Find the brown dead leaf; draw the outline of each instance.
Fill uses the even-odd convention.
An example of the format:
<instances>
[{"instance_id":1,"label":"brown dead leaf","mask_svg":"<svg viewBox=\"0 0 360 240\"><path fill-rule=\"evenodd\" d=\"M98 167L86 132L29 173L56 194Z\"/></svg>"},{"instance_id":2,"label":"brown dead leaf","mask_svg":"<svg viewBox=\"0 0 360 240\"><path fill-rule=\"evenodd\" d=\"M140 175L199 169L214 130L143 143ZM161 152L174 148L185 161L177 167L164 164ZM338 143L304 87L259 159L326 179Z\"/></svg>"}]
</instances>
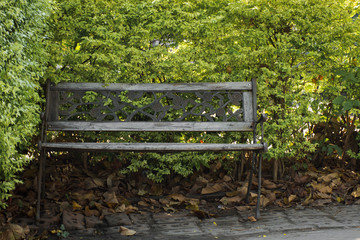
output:
<instances>
[{"instance_id":1,"label":"brown dead leaf","mask_svg":"<svg viewBox=\"0 0 360 240\"><path fill-rule=\"evenodd\" d=\"M313 195L311 191L309 195L302 203L303 206L307 206L308 205L314 201L312 198Z\"/></svg>"},{"instance_id":2,"label":"brown dead leaf","mask_svg":"<svg viewBox=\"0 0 360 240\"><path fill-rule=\"evenodd\" d=\"M289 203L290 203L295 200L297 196L295 195L290 195L288 198Z\"/></svg>"},{"instance_id":3,"label":"brown dead leaf","mask_svg":"<svg viewBox=\"0 0 360 240\"><path fill-rule=\"evenodd\" d=\"M230 176L226 175L223 177L223 181L228 182L230 182L232 179Z\"/></svg>"},{"instance_id":4,"label":"brown dead leaf","mask_svg":"<svg viewBox=\"0 0 360 240\"><path fill-rule=\"evenodd\" d=\"M332 188L330 186L326 186L326 185L314 182L312 182L311 185L314 189L322 193L332 193Z\"/></svg>"},{"instance_id":5,"label":"brown dead leaf","mask_svg":"<svg viewBox=\"0 0 360 240\"><path fill-rule=\"evenodd\" d=\"M316 192L318 193L314 193L314 197L322 199L331 199L331 195L329 194L324 193L320 192Z\"/></svg>"},{"instance_id":6,"label":"brown dead leaf","mask_svg":"<svg viewBox=\"0 0 360 240\"><path fill-rule=\"evenodd\" d=\"M107 182L107 187L110 188L113 186L113 179L115 176L115 174L111 174L107 177L106 184Z\"/></svg>"},{"instance_id":7,"label":"brown dead leaf","mask_svg":"<svg viewBox=\"0 0 360 240\"><path fill-rule=\"evenodd\" d=\"M314 171L308 171L304 174L307 175L308 175L312 177L317 178L318 177L318 173L317 173Z\"/></svg>"},{"instance_id":8,"label":"brown dead leaf","mask_svg":"<svg viewBox=\"0 0 360 240\"><path fill-rule=\"evenodd\" d=\"M330 199L319 199L315 201L310 205L314 206L319 207L323 206L332 202L332 200Z\"/></svg>"},{"instance_id":9,"label":"brown dead leaf","mask_svg":"<svg viewBox=\"0 0 360 240\"><path fill-rule=\"evenodd\" d=\"M161 204L166 205L170 203L170 200L167 198L161 198L159 201Z\"/></svg>"},{"instance_id":10,"label":"brown dead leaf","mask_svg":"<svg viewBox=\"0 0 360 240\"><path fill-rule=\"evenodd\" d=\"M137 195L142 196L146 195L149 193L144 189L139 189L137 193Z\"/></svg>"},{"instance_id":11,"label":"brown dead leaf","mask_svg":"<svg viewBox=\"0 0 360 240\"><path fill-rule=\"evenodd\" d=\"M94 193L92 192L78 191L80 192L75 192L71 194L72 198L73 198L80 202L84 202L85 200L92 201L96 199L96 197Z\"/></svg>"},{"instance_id":12,"label":"brown dead leaf","mask_svg":"<svg viewBox=\"0 0 360 240\"><path fill-rule=\"evenodd\" d=\"M263 207L265 207L270 204L271 201L267 198L265 196L261 195L260 198L260 205Z\"/></svg>"},{"instance_id":13,"label":"brown dead leaf","mask_svg":"<svg viewBox=\"0 0 360 240\"><path fill-rule=\"evenodd\" d=\"M355 191L352 192L351 195L352 196L356 198L360 197L360 186L358 186Z\"/></svg>"},{"instance_id":14,"label":"brown dead leaf","mask_svg":"<svg viewBox=\"0 0 360 240\"><path fill-rule=\"evenodd\" d=\"M164 211L168 212L172 212L172 213L176 212L176 209L172 207L164 207L166 206L162 207Z\"/></svg>"},{"instance_id":15,"label":"brown dead leaf","mask_svg":"<svg viewBox=\"0 0 360 240\"><path fill-rule=\"evenodd\" d=\"M119 233L124 236L132 236L136 234L136 231L134 230L129 229L125 227L121 226L119 230Z\"/></svg>"},{"instance_id":16,"label":"brown dead leaf","mask_svg":"<svg viewBox=\"0 0 360 240\"><path fill-rule=\"evenodd\" d=\"M255 222L258 220L253 216L249 216L248 219L250 222Z\"/></svg>"},{"instance_id":17,"label":"brown dead leaf","mask_svg":"<svg viewBox=\"0 0 360 240\"><path fill-rule=\"evenodd\" d=\"M209 194L218 192L223 191L224 191L224 187L220 184L217 183L211 186L208 186L204 188L201 190L201 194Z\"/></svg>"},{"instance_id":18,"label":"brown dead leaf","mask_svg":"<svg viewBox=\"0 0 360 240\"><path fill-rule=\"evenodd\" d=\"M328 183L332 181L334 179L339 178L339 173L335 172L334 173L328 174L325 176L319 177L318 180L321 181Z\"/></svg>"},{"instance_id":19,"label":"brown dead leaf","mask_svg":"<svg viewBox=\"0 0 360 240\"><path fill-rule=\"evenodd\" d=\"M73 201L72 204L73 210L78 210L82 209L82 206L75 201Z\"/></svg>"},{"instance_id":20,"label":"brown dead leaf","mask_svg":"<svg viewBox=\"0 0 360 240\"><path fill-rule=\"evenodd\" d=\"M311 175L304 175L302 176L296 175L294 179L295 182L299 184L302 184L310 182L312 177Z\"/></svg>"},{"instance_id":21,"label":"brown dead leaf","mask_svg":"<svg viewBox=\"0 0 360 240\"><path fill-rule=\"evenodd\" d=\"M127 214L131 213L139 211L138 210L138 208L134 206L130 205L126 207L126 211L125 211Z\"/></svg>"},{"instance_id":22,"label":"brown dead leaf","mask_svg":"<svg viewBox=\"0 0 360 240\"><path fill-rule=\"evenodd\" d=\"M226 192L226 196L229 197L233 197L241 194L241 191L240 191L236 190L238 191Z\"/></svg>"},{"instance_id":23,"label":"brown dead leaf","mask_svg":"<svg viewBox=\"0 0 360 240\"><path fill-rule=\"evenodd\" d=\"M21 225L13 224L9 224L0 229L0 240L16 240L25 239L26 235L30 232L29 226L23 227L19 226Z\"/></svg>"},{"instance_id":24,"label":"brown dead leaf","mask_svg":"<svg viewBox=\"0 0 360 240\"><path fill-rule=\"evenodd\" d=\"M115 206L119 204L119 202L115 193L116 192L110 191L112 192L105 192L103 195L104 199L105 197L104 201L110 208L114 208Z\"/></svg>"},{"instance_id":25,"label":"brown dead leaf","mask_svg":"<svg viewBox=\"0 0 360 240\"><path fill-rule=\"evenodd\" d=\"M99 203L95 202L94 204L97 209L97 210L102 211L105 207Z\"/></svg>"},{"instance_id":26,"label":"brown dead leaf","mask_svg":"<svg viewBox=\"0 0 360 240\"><path fill-rule=\"evenodd\" d=\"M236 196L232 197L224 197L219 201L222 202L223 205L226 205L236 203L240 203L244 198L240 196Z\"/></svg>"},{"instance_id":27,"label":"brown dead leaf","mask_svg":"<svg viewBox=\"0 0 360 240\"><path fill-rule=\"evenodd\" d=\"M192 198L188 198L187 200L186 198L186 203L194 205L198 205L200 202L200 200L198 199Z\"/></svg>"},{"instance_id":28,"label":"brown dead leaf","mask_svg":"<svg viewBox=\"0 0 360 240\"><path fill-rule=\"evenodd\" d=\"M127 211L126 210L126 205L125 204L121 204L121 205L116 207L115 210L115 212L120 213Z\"/></svg>"},{"instance_id":29,"label":"brown dead leaf","mask_svg":"<svg viewBox=\"0 0 360 240\"><path fill-rule=\"evenodd\" d=\"M266 191L265 191L264 195L272 202L276 200L276 193L272 191L268 190Z\"/></svg>"},{"instance_id":30,"label":"brown dead leaf","mask_svg":"<svg viewBox=\"0 0 360 240\"><path fill-rule=\"evenodd\" d=\"M264 179L262 185L263 187L269 189L273 189L277 188L277 184L274 183L266 179Z\"/></svg>"},{"instance_id":31,"label":"brown dead leaf","mask_svg":"<svg viewBox=\"0 0 360 240\"><path fill-rule=\"evenodd\" d=\"M102 187L100 188L104 187L104 181L98 178L86 178L84 181L85 189L88 189L86 190Z\"/></svg>"},{"instance_id":32,"label":"brown dead leaf","mask_svg":"<svg viewBox=\"0 0 360 240\"><path fill-rule=\"evenodd\" d=\"M338 186L342 184L341 178L336 178L332 180L330 184L330 187L333 188Z\"/></svg>"},{"instance_id":33,"label":"brown dead leaf","mask_svg":"<svg viewBox=\"0 0 360 240\"><path fill-rule=\"evenodd\" d=\"M94 209L90 209L88 205L87 207L86 205L85 210L84 212L85 216L89 217L90 216L100 216L100 212L99 211Z\"/></svg>"},{"instance_id":34,"label":"brown dead leaf","mask_svg":"<svg viewBox=\"0 0 360 240\"><path fill-rule=\"evenodd\" d=\"M172 194L168 196L169 198L180 202L184 202L186 199L186 197L184 195L176 193Z\"/></svg>"},{"instance_id":35,"label":"brown dead leaf","mask_svg":"<svg viewBox=\"0 0 360 240\"><path fill-rule=\"evenodd\" d=\"M201 176L199 176L196 180L196 182L203 184L203 185L208 184L209 181L203 177Z\"/></svg>"},{"instance_id":36,"label":"brown dead leaf","mask_svg":"<svg viewBox=\"0 0 360 240\"><path fill-rule=\"evenodd\" d=\"M251 209L251 207L249 206L235 206L235 208L239 211L246 211Z\"/></svg>"},{"instance_id":37,"label":"brown dead leaf","mask_svg":"<svg viewBox=\"0 0 360 240\"><path fill-rule=\"evenodd\" d=\"M146 202L144 201L139 201L138 204L140 206L144 207L148 207L151 205Z\"/></svg>"}]
</instances>

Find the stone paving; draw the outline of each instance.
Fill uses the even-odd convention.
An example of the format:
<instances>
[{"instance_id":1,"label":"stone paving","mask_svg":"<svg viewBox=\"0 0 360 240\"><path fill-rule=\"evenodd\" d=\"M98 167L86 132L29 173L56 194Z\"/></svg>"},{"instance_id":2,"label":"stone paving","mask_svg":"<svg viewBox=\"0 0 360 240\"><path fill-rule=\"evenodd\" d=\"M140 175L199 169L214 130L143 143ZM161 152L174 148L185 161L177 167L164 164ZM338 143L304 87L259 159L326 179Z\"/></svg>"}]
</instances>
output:
<instances>
[{"instance_id":1,"label":"stone paving","mask_svg":"<svg viewBox=\"0 0 360 240\"><path fill-rule=\"evenodd\" d=\"M327 239L336 239L335 236L342 236L341 230L346 230L350 233L360 238L360 205L350 205L348 206L330 206L319 208L288 209L270 210L262 210L260 219L255 222L249 222L248 217L253 215L253 211L239 212L235 211L227 216L221 216L214 218L200 219L193 215L188 211L182 211L174 213L145 213L141 214L135 213L128 215L123 213L119 214L108 215L102 220L94 218L89 220L83 219L81 225L74 216L74 223L70 222L66 223L66 228L70 234L66 239L73 240L77 239L90 240L106 240L139 239L156 240L161 239L182 240L187 239L191 240L226 239L257 239L261 238L272 239L309 239L304 236L317 236L328 231L328 235ZM137 232L132 236L122 236L119 231L121 225ZM58 239L54 234L49 239ZM329 234L331 230L335 234Z\"/></svg>"}]
</instances>

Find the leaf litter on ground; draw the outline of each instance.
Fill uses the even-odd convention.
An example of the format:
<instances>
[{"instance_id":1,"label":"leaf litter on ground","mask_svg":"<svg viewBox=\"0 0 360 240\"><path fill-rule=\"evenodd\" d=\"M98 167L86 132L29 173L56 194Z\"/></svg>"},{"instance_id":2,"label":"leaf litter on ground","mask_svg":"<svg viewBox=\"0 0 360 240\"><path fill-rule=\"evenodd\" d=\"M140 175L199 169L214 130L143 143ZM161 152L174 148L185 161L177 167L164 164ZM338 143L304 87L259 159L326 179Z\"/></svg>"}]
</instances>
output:
<instances>
[{"instance_id":1,"label":"leaf litter on ground","mask_svg":"<svg viewBox=\"0 0 360 240\"><path fill-rule=\"evenodd\" d=\"M52 210L53 214L59 215L64 211L75 211L86 216L95 216L101 218L108 214L119 213L140 213L145 211L160 212L174 212L185 208L192 214L201 219L215 217L225 210L233 210L244 212L254 209L257 199L256 189L257 181L255 174L253 178L253 191L250 195L250 203L246 205L245 200L247 189L247 181L234 181L232 177L223 173L218 175L210 174L195 175L189 179L178 177L164 184L153 183L140 174L134 174L134 180L106 168L96 172L82 171L81 167L58 165L55 171L54 167L49 168L51 177L46 181L46 196L44 200L44 207ZM281 180L275 182L267 178L262 180L262 189L259 203L263 207L281 207L285 208L299 205L308 206L324 206L330 204L360 204L360 194L359 175L349 170L339 169L328 169L317 170L312 167L309 171L296 173L293 179L287 181ZM34 217L36 198L36 177L26 171L34 172L33 165L23 173L27 176L23 185L19 185L8 202L9 206L6 211L0 211L1 227L9 226L16 218L25 216ZM127 234L132 232L123 228L119 233ZM248 221L253 221L250 215Z\"/></svg>"}]
</instances>

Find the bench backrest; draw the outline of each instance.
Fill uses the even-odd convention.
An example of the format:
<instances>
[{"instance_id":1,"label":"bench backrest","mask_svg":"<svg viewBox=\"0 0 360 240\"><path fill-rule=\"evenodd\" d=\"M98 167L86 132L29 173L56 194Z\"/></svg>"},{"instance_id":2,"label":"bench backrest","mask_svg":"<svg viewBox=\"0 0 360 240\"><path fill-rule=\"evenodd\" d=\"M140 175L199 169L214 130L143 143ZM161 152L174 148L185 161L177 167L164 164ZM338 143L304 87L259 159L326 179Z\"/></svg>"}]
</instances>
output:
<instances>
[{"instance_id":1,"label":"bench backrest","mask_svg":"<svg viewBox=\"0 0 360 240\"><path fill-rule=\"evenodd\" d=\"M46 121L48 130L75 131L253 131L256 115L256 80L249 82L198 83L144 84L135 84L113 83L109 84L97 83L77 83L65 82L57 84L48 83L47 96Z\"/></svg>"}]
</instances>

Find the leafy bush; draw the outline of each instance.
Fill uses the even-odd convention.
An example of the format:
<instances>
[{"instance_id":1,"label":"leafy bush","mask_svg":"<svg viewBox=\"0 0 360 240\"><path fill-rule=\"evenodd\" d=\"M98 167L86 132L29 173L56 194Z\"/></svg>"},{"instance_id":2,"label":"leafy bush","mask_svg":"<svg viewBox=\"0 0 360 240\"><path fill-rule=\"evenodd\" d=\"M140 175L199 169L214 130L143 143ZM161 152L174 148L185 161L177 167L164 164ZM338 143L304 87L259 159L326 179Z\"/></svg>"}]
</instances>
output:
<instances>
[{"instance_id":1,"label":"leafy bush","mask_svg":"<svg viewBox=\"0 0 360 240\"><path fill-rule=\"evenodd\" d=\"M38 82L44 70L44 59L45 55L43 41L47 15L49 11L49 6L46 0L22 1L11 0L0 2L0 55L2 60L0 64L0 177L0 207L6 207L4 201L10 196L9 191L13 189L18 181L16 175L30 159L29 156L22 154L30 138L35 132L39 119L39 106L40 98L38 94L39 86Z\"/></svg>"},{"instance_id":2,"label":"leafy bush","mask_svg":"<svg viewBox=\"0 0 360 240\"><path fill-rule=\"evenodd\" d=\"M50 65L46 77L55 82L63 81L96 82L200 82L243 81L258 78L259 93L259 108L270 116L266 128L266 141L272 145L266 158L277 160L300 160L310 158L309 153L314 152L319 144L311 140L314 124L328 120L327 107L333 100L343 106L357 108L356 91L349 100L337 98L339 89L343 88L341 71L351 71L346 64L352 62L359 50L356 44L359 31L359 22L353 18L356 12L356 3L352 1L323 0L237 1L214 0L186 1L157 0L131 1L112 0L108 1L87 1L59 0L51 21L53 26L54 40L48 44L51 55ZM182 156L184 168L175 168L179 163L171 160L175 166L163 165L160 157L153 154L151 158L158 159L161 166L149 165L145 157L141 160L134 159L128 169L135 171L141 168L152 169L167 174L166 168L179 169L188 175L188 161ZM235 141L234 135L212 136L212 141L228 140ZM328 99L323 98L333 84L335 87ZM208 165L209 158L204 154L200 163ZM102 138L98 135L90 138Z\"/></svg>"},{"instance_id":3,"label":"leafy bush","mask_svg":"<svg viewBox=\"0 0 360 240\"><path fill-rule=\"evenodd\" d=\"M258 76L260 97L260 107L268 113L269 121L266 127L267 141L273 146L266 157L276 160L281 160L311 158L308 154L315 151L317 144L309 141L313 134L312 129L313 124L325 120L323 113L327 111L325 106L328 102L321 97L324 89L336 84L336 91L345 83L339 82L334 82L334 72L345 68L344 61L348 62L359 49L355 44L357 40L359 31L359 23L352 18L355 14L356 4L346 1L315 1L311 0L299 1L270 1L256 0L245 4L232 3L229 7L229 17L234 23L232 27L234 34L229 36L235 44L231 46L233 62L232 70L244 78L251 76ZM339 92L332 92L338 97Z\"/></svg>"}]
</instances>

